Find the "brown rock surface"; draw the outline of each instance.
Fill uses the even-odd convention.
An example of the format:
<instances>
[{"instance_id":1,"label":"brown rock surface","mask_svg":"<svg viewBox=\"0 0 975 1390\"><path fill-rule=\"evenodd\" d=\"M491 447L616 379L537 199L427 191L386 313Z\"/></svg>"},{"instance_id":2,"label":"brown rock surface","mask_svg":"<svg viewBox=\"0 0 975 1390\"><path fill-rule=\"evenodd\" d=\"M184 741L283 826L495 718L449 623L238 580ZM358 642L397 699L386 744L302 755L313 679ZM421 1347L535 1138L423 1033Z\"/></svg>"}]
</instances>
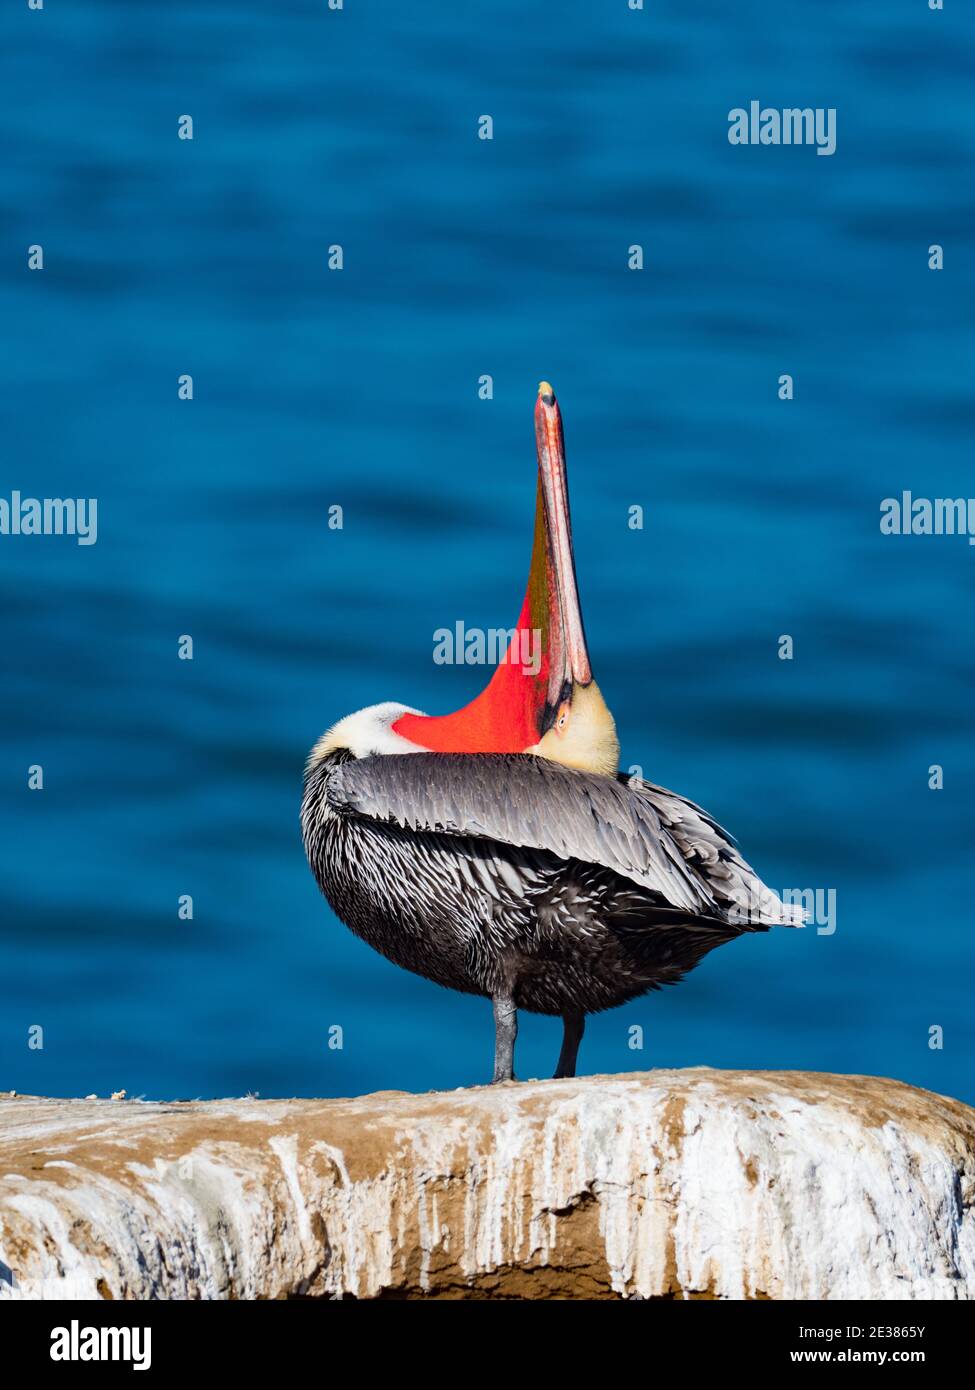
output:
<instances>
[{"instance_id":1,"label":"brown rock surface","mask_svg":"<svg viewBox=\"0 0 975 1390\"><path fill-rule=\"evenodd\" d=\"M0 1298L249 1298L305 1296L484 1298L973 1298L975 1288L975 1110L953 1101L885 1079L810 1074L721 1072L702 1067L417 1095L386 1092L348 1100L238 1100L170 1104L18 1098L0 1100Z\"/></svg>"}]
</instances>

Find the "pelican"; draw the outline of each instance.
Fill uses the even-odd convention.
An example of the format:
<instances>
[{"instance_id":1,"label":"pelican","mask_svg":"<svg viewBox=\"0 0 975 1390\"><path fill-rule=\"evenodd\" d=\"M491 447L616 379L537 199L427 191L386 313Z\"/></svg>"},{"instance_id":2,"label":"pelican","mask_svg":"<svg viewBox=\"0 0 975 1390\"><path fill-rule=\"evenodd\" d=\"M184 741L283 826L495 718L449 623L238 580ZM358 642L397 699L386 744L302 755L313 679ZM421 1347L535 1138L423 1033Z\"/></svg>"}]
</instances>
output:
<instances>
[{"instance_id":1,"label":"pelican","mask_svg":"<svg viewBox=\"0 0 975 1390\"><path fill-rule=\"evenodd\" d=\"M620 770L616 725L591 670L576 580L561 415L552 386L542 381L535 408L538 479L533 547L524 602L506 654L481 694L457 712L432 717L393 700L372 705L340 719L316 742L306 765L301 812L303 842L311 870L334 912L354 933L394 963L441 985L492 999L495 1026L494 1083L513 1081L518 1008L563 1019L563 1039L555 1077L573 1077L587 1014L617 1006L685 976L710 950L747 932L802 925L802 909L784 904L747 865L730 836L705 811L680 795ZM536 647L532 662L519 658Z\"/></svg>"}]
</instances>

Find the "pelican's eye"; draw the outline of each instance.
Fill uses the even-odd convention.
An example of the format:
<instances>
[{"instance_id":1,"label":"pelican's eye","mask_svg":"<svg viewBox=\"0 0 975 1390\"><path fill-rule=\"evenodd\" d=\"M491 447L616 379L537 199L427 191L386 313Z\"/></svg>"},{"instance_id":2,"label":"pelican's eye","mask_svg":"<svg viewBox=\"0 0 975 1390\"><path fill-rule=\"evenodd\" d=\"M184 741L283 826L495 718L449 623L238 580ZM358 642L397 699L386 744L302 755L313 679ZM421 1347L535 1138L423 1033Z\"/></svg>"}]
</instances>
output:
<instances>
[{"instance_id":1,"label":"pelican's eye","mask_svg":"<svg viewBox=\"0 0 975 1390\"><path fill-rule=\"evenodd\" d=\"M560 707L555 724L556 732L561 734L565 732L568 726L570 715L570 706L568 702L564 702Z\"/></svg>"}]
</instances>

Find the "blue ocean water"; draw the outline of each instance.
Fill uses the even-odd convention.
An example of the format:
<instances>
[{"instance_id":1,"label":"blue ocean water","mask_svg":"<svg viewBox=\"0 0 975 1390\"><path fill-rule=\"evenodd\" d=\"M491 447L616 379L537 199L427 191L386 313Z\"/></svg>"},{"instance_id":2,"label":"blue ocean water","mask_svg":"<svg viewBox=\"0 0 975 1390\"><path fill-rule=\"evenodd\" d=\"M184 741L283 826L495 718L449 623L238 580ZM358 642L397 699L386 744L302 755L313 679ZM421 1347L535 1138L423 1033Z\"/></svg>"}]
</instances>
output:
<instances>
[{"instance_id":1,"label":"blue ocean water","mask_svg":"<svg viewBox=\"0 0 975 1390\"><path fill-rule=\"evenodd\" d=\"M881 536L885 496L967 497L972 489L975 115L970 94L975 17L958 4L932 13L922 1L647 2L406 4L383 0L240 6L223 0L5 7L0 309L4 328L0 495L97 497L98 541L0 535L3 673L0 688L0 1086L34 1093L175 1096L326 1094L461 1086L489 1074L490 1006L397 971L333 918L304 863L297 824L303 757L322 729L346 712L386 697L442 713L476 694L486 673L432 663L434 629L513 622L527 566L534 490L532 407L539 377L554 381L565 417L579 571L594 668L622 732L623 762L701 802L729 827L770 885L836 891L836 932L772 932L718 950L683 985L589 1021L583 1071L700 1064L887 1074L973 1101L973 601L975 553L964 538ZM750 102L837 108L837 151L729 145L728 111ZM523 1015L518 1074L549 1075L559 1046L557 1023ZM27 767L43 765L44 791L27 790ZM176 659L180 634L194 637L194 661ZM778 400L780 374L794 375L795 400ZM930 244L945 246L945 270L928 269ZM644 246L645 270L627 270L630 245ZM177 400L180 374L193 374L194 400ZM32 244L44 245L44 271L26 269ZM176 138L182 114L193 115L193 142ZM476 138L481 115L494 117L493 141ZM193 895L193 921L177 918L181 894ZM494 400L477 398L481 374L493 376Z\"/></svg>"}]
</instances>

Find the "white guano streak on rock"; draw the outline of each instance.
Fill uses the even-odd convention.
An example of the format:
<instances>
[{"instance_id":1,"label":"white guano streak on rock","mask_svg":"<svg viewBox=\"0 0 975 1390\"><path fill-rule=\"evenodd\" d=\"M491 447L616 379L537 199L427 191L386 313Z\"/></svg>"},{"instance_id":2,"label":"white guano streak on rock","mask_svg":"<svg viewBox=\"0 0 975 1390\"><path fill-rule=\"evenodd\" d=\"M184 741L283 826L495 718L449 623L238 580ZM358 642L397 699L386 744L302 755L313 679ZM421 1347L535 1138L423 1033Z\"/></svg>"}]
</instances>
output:
<instances>
[{"instance_id":1,"label":"white guano streak on rock","mask_svg":"<svg viewBox=\"0 0 975 1390\"><path fill-rule=\"evenodd\" d=\"M0 1256L16 1283L0 1269L0 1298L192 1297L375 1296L384 1290L449 1294L488 1275L543 1274L567 1295L598 1285L623 1297L706 1296L721 1298L975 1298L975 1113L963 1106L893 1082L795 1073L724 1073L698 1069L471 1090L447 1095L365 1097L355 1101L229 1102L160 1106L117 1103L107 1126L103 1104L18 1100L0 1102ZM588 1283L572 1284L581 1265Z\"/></svg>"}]
</instances>

